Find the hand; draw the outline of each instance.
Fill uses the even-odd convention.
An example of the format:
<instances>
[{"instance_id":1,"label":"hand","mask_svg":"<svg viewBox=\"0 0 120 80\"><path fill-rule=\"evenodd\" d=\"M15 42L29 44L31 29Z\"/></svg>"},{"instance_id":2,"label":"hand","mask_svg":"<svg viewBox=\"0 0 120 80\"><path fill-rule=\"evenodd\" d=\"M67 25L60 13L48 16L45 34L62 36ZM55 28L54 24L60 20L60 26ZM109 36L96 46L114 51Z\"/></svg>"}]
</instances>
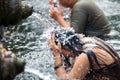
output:
<instances>
[{"instance_id":1,"label":"hand","mask_svg":"<svg viewBox=\"0 0 120 80\"><path fill-rule=\"evenodd\" d=\"M52 5L52 0L48 0L50 5L51 3Z\"/></svg>"},{"instance_id":2,"label":"hand","mask_svg":"<svg viewBox=\"0 0 120 80\"><path fill-rule=\"evenodd\" d=\"M56 44L55 41L55 34L53 32L50 39L48 39L48 44L53 52L61 53L60 52L61 48L61 44L60 43Z\"/></svg>"},{"instance_id":3,"label":"hand","mask_svg":"<svg viewBox=\"0 0 120 80\"><path fill-rule=\"evenodd\" d=\"M54 4L52 4L50 9L49 12L50 17L54 18L55 20L59 21L59 19L63 17L61 8L59 7L61 6L54 7Z\"/></svg>"}]
</instances>

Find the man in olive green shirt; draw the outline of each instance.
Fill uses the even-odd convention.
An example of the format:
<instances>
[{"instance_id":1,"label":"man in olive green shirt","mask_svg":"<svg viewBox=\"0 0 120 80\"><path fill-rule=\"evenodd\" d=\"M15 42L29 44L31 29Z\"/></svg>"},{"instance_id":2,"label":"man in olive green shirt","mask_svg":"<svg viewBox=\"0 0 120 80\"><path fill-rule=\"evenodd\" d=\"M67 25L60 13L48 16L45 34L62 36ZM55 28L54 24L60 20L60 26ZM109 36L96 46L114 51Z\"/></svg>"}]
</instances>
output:
<instances>
[{"instance_id":1,"label":"man in olive green shirt","mask_svg":"<svg viewBox=\"0 0 120 80\"><path fill-rule=\"evenodd\" d=\"M60 4L65 7L68 7L72 9L71 18L71 22L70 24L66 22L64 18L63 17L61 8L58 6L56 11L54 4L52 4L52 0L49 0L49 1L51 4L52 5L49 11L51 17L55 19L57 22L58 20L58 23L64 27L71 28L69 27L73 27L77 33L82 33L86 35L84 36L102 36L109 33L111 29L109 26L108 20L106 18L103 12L94 2L95 1L89 0L59 0Z\"/></svg>"}]
</instances>

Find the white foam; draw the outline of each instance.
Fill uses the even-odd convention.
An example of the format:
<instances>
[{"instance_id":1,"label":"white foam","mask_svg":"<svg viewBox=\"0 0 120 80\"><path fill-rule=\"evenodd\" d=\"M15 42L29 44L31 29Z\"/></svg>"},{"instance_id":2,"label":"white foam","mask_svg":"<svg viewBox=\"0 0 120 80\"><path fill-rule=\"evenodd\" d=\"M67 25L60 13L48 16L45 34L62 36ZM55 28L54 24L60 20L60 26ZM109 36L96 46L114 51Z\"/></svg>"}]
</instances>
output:
<instances>
[{"instance_id":1,"label":"white foam","mask_svg":"<svg viewBox=\"0 0 120 80\"><path fill-rule=\"evenodd\" d=\"M25 71L26 72L28 72L38 76L40 78L44 80L54 80L52 79L51 79L50 75L45 75L38 70L30 68L26 68Z\"/></svg>"}]
</instances>

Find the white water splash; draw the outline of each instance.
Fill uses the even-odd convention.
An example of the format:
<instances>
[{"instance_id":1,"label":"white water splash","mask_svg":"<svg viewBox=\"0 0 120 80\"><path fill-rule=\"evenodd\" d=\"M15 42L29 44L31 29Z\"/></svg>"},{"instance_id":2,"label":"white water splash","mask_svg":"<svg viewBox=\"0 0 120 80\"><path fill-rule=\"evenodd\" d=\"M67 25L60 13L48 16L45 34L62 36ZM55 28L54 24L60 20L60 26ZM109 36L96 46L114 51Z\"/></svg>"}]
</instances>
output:
<instances>
[{"instance_id":1,"label":"white water splash","mask_svg":"<svg viewBox=\"0 0 120 80\"><path fill-rule=\"evenodd\" d=\"M26 72L28 72L38 76L40 78L44 80L54 80L56 79L51 79L51 76L49 75L44 75L44 74L39 72L39 70L34 69L30 68L26 68L25 71Z\"/></svg>"},{"instance_id":2,"label":"white water splash","mask_svg":"<svg viewBox=\"0 0 120 80\"><path fill-rule=\"evenodd\" d=\"M117 2L112 2L108 0L95 0L96 4L104 11L107 16L120 14L120 8L119 10L120 4Z\"/></svg>"}]
</instances>

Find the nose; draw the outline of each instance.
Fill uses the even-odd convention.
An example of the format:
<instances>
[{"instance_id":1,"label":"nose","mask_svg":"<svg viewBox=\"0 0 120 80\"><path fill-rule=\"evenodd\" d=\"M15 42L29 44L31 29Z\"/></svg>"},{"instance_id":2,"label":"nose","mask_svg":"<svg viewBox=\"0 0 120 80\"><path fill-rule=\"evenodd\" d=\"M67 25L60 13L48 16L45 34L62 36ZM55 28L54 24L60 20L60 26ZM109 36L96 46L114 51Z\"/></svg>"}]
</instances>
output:
<instances>
[{"instance_id":1,"label":"nose","mask_svg":"<svg viewBox=\"0 0 120 80\"><path fill-rule=\"evenodd\" d=\"M26 63L24 59L18 58L17 59L15 63L16 69L17 69L16 72L18 74L24 71L24 68Z\"/></svg>"}]
</instances>

